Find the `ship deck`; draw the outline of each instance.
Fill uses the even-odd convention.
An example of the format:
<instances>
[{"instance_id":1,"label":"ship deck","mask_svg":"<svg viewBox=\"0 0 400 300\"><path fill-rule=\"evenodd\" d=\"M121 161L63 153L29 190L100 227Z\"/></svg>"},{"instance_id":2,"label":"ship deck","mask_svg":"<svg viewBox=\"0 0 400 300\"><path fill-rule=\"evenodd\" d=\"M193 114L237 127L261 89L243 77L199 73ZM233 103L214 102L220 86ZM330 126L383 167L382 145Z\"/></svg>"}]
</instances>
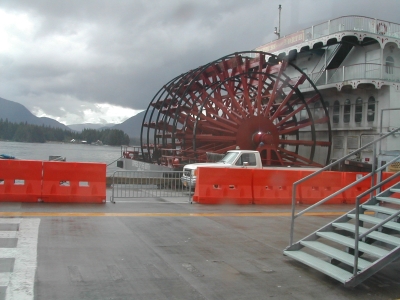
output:
<instances>
[{"instance_id":1,"label":"ship deck","mask_svg":"<svg viewBox=\"0 0 400 300\"><path fill-rule=\"evenodd\" d=\"M395 299L400 297L399 262L394 263L355 288L346 288L340 283L283 255L283 249L288 245L291 207L287 206L224 206L189 204L186 198L154 198L150 199L129 199L115 203L91 204L7 203L2 203L0 211L0 249L0 299L223 299L265 299L269 298L286 299ZM325 205L313 214L301 217L296 223L296 238L303 237L332 219L351 209L349 205ZM29 238L32 227L21 225L20 221L38 223L38 239ZM26 255L34 253L37 248L37 260L26 261ZM32 242L33 250L26 253L26 244ZM4 249L17 253L13 259ZM29 268L34 269L35 276L29 275Z\"/></svg>"}]
</instances>

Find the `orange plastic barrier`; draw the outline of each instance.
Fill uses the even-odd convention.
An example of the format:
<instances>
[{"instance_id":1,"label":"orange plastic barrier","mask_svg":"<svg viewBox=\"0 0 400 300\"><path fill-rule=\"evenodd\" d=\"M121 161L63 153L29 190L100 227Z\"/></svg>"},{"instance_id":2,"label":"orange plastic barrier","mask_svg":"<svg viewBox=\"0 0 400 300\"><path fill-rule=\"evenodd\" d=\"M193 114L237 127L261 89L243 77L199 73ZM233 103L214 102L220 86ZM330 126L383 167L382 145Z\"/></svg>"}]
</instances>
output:
<instances>
[{"instance_id":1,"label":"orange plastic barrier","mask_svg":"<svg viewBox=\"0 0 400 300\"><path fill-rule=\"evenodd\" d=\"M291 204L292 200L292 184L301 178L298 170L289 168L285 169L279 168L280 169L268 168L263 169L255 169L253 173L253 192L254 196L253 203L262 205L269 204Z\"/></svg>"},{"instance_id":2,"label":"orange plastic barrier","mask_svg":"<svg viewBox=\"0 0 400 300\"><path fill-rule=\"evenodd\" d=\"M325 171L309 179L299 185L298 186L298 197L296 197L299 203L304 204L314 204L323 199L327 197L344 187L344 172L329 171ZM325 202L328 204L337 204L346 203L343 197L343 193L342 193ZM303 178L315 172L313 171L300 171L300 175L299 179Z\"/></svg>"},{"instance_id":3,"label":"orange plastic barrier","mask_svg":"<svg viewBox=\"0 0 400 300\"><path fill-rule=\"evenodd\" d=\"M12 160L0 160L0 201L5 202L38 202L41 197L42 164L42 161Z\"/></svg>"},{"instance_id":4,"label":"orange plastic barrier","mask_svg":"<svg viewBox=\"0 0 400 300\"><path fill-rule=\"evenodd\" d=\"M310 170L295 168L266 168L254 170L253 186L254 204L292 204L293 183L313 173L315 170ZM297 190L296 199L298 203L307 204L313 204L328 196L342 187L342 172L324 172L298 185ZM341 194L328 201L328 204L336 204L344 202Z\"/></svg>"},{"instance_id":5,"label":"orange plastic barrier","mask_svg":"<svg viewBox=\"0 0 400 300\"><path fill-rule=\"evenodd\" d=\"M197 179L193 201L203 204L251 204L253 199L252 186L252 169L240 168L213 168L199 167L197 175Z\"/></svg>"},{"instance_id":6,"label":"orange plastic barrier","mask_svg":"<svg viewBox=\"0 0 400 300\"><path fill-rule=\"evenodd\" d=\"M91 203L103 203L106 199L106 164L98 163L56 162L43 162L43 176L42 197L42 201L47 202Z\"/></svg>"},{"instance_id":7,"label":"orange plastic barrier","mask_svg":"<svg viewBox=\"0 0 400 300\"><path fill-rule=\"evenodd\" d=\"M371 178L367 178L353 187L347 190L343 193L343 197L347 204L355 204L356 198L359 195L369 189L370 189L371 185ZM358 180L364 176L368 174L369 173L363 172L343 172L344 179L343 186L346 186ZM361 199L361 203L362 203L369 199L368 195Z\"/></svg>"}]
</instances>

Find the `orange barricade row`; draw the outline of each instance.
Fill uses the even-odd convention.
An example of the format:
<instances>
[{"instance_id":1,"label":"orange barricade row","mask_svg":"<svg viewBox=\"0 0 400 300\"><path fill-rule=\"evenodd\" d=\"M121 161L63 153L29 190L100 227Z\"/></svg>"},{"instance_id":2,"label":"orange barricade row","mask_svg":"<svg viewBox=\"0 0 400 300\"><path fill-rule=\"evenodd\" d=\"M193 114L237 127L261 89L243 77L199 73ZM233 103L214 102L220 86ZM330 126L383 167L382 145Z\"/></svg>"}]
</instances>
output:
<instances>
[{"instance_id":1,"label":"orange barricade row","mask_svg":"<svg viewBox=\"0 0 400 300\"><path fill-rule=\"evenodd\" d=\"M292 195L293 183L315 172L316 171L310 169L290 168L266 168L262 169L224 168L200 167L198 171L195 193L193 199L196 202L203 204L221 204L225 203L242 204L284 204L288 205L292 203ZM348 172L326 171L298 185L296 196L297 203L312 205L336 192L346 186L358 180L367 174L363 172ZM368 178L351 188L327 201L326 204L354 204L357 196L370 188L371 180L372 179ZM396 179L384 186L388 187L400 181L400 179ZM393 174L384 171L382 180ZM369 196L365 196L361 202L368 200Z\"/></svg>"},{"instance_id":2,"label":"orange barricade row","mask_svg":"<svg viewBox=\"0 0 400 300\"><path fill-rule=\"evenodd\" d=\"M219 168L208 168L200 167L198 170L194 197L193 198L194 201L202 204L251 204L253 199L252 186L252 169L238 168L239 169Z\"/></svg>"},{"instance_id":3,"label":"orange barricade row","mask_svg":"<svg viewBox=\"0 0 400 300\"><path fill-rule=\"evenodd\" d=\"M41 195L42 167L42 161L14 160L4 160L0 159L0 201L5 202L39 202Z\"/></svg>"},{"instance_id":4,"label":"orange barricade row","mask_svg":"<svg viewBox=\"0 0 400 300\"><path fill-rule=\"evenodd\" d=\"M42 201L47 202L61 202L84 203L102 203L106 201L106 164L94 163L59 162L58 162L48 161L43 162L43 176L42 197Z\"/></svg>"},{"instance_id":5,"label":"orange barricade row","mask_svg":"<svg viewBox=\"0 0 400 300\"><path fill-rule=\"evenodd\" d=\"M20 160L7 160L0 160L0 201L19 202L36 202L40 201L49 202L82 203L102 203L106 201L106 164L98 163L88 163ZM309 169L289 168L267 168L261 169L239 168L223 168L199 167L198 172L195 193L193 197L194 201L203 204L291 204L292 198L292 187L294 182L309 175L315 171ZM300 204L313 204L323 199L342 188L358 180L367 174L362 172L344 172L326 171L298 185L296 199ZM326 204L338 204L343 203L354 204L357 196L370 188L371 179L369 178L329 200ZM385 189L400 181L397 177L382 188ZM382 181L394 173L384 172L382 176ZM365 196L361 202L366 201L370 196Z\"/></svg>"}]
</instances>

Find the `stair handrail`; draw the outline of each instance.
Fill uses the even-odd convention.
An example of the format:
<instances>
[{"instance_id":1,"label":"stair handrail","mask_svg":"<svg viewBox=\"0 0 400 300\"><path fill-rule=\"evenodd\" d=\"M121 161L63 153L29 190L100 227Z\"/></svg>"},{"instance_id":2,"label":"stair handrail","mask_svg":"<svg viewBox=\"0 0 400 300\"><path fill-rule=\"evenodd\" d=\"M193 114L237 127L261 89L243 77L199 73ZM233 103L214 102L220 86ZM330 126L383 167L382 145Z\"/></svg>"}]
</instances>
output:
<instances>
[{"instance_id":1,"label":"stair handrail","mask_svg":"<svg viewBox=\"0 0 400 300\"><path fill-rule=\"evenodd\" d=\"M363 197L373 192L392 180L399 176L400 176L400 172L397 172L392 175L359 195L356 197L355 210L356 217L355 220L355 235L354 258L354 264L353 275L356 276L358 268L359 246L359 241L366 236L377 229L385 224L394 218L400 215L400 210L394 213L379 223L373 226L363 233L359 235L359 224L360 206L360 202ZM400 155L399 155L381 167L383 168L389 165L396 160L400 159Z\"/></svg>"},{"instance_id":2,"label":"stair handrail","mask_svg":"<svg viewBox=\"0 0 400 300\"><path fill-rule=\"evenodd\" d=\"M371 177L371 186L375 185L374 184L374 176L376 172L375 167L376 148L376 144L389 136L393 135L397 132L400 131L400 127L387 133L373 141L361 147L349 154L345 156L309 175L293 183L292 188L292 207L291 218L290 241L290 246L294 245L293 244L293 236L295 219L300 216L309 211L317 207L339 194L368 178ZM305 209L295 214L296 196L297 186L305 181L310 179L340 163L348 158L365 149L373 145L373 151L372 172L356 181L325 198Z\"/></svg>"}]
</instances>

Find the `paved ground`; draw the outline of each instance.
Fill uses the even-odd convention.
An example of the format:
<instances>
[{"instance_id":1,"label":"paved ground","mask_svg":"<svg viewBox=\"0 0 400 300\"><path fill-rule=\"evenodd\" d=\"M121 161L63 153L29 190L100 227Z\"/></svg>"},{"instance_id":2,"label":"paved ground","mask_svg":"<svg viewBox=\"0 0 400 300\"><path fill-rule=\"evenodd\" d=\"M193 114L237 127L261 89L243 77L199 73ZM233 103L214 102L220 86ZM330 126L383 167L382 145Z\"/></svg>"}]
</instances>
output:
<instances>
[{"instance_id":1,"label":"paved ground","mask_svg":"<svg viewBox=\"0 0 400 300\"><path fill-rule=\"evenodd\" d=\"M355 288L347 289L334 280L282 255L282 251L289 244L290 206L210 206L186 203L187 198L156 198L94 205L88 204L73 205L40 203L36 204L0 203L0 299L77 299L268 299L400 299L399 262L395 263ZM325 206L317 215L301 217L296 226L298 238L311 232L331 219L325 212L333 215L350 210L349 206Z\"/></svg>"}]
</instances>

